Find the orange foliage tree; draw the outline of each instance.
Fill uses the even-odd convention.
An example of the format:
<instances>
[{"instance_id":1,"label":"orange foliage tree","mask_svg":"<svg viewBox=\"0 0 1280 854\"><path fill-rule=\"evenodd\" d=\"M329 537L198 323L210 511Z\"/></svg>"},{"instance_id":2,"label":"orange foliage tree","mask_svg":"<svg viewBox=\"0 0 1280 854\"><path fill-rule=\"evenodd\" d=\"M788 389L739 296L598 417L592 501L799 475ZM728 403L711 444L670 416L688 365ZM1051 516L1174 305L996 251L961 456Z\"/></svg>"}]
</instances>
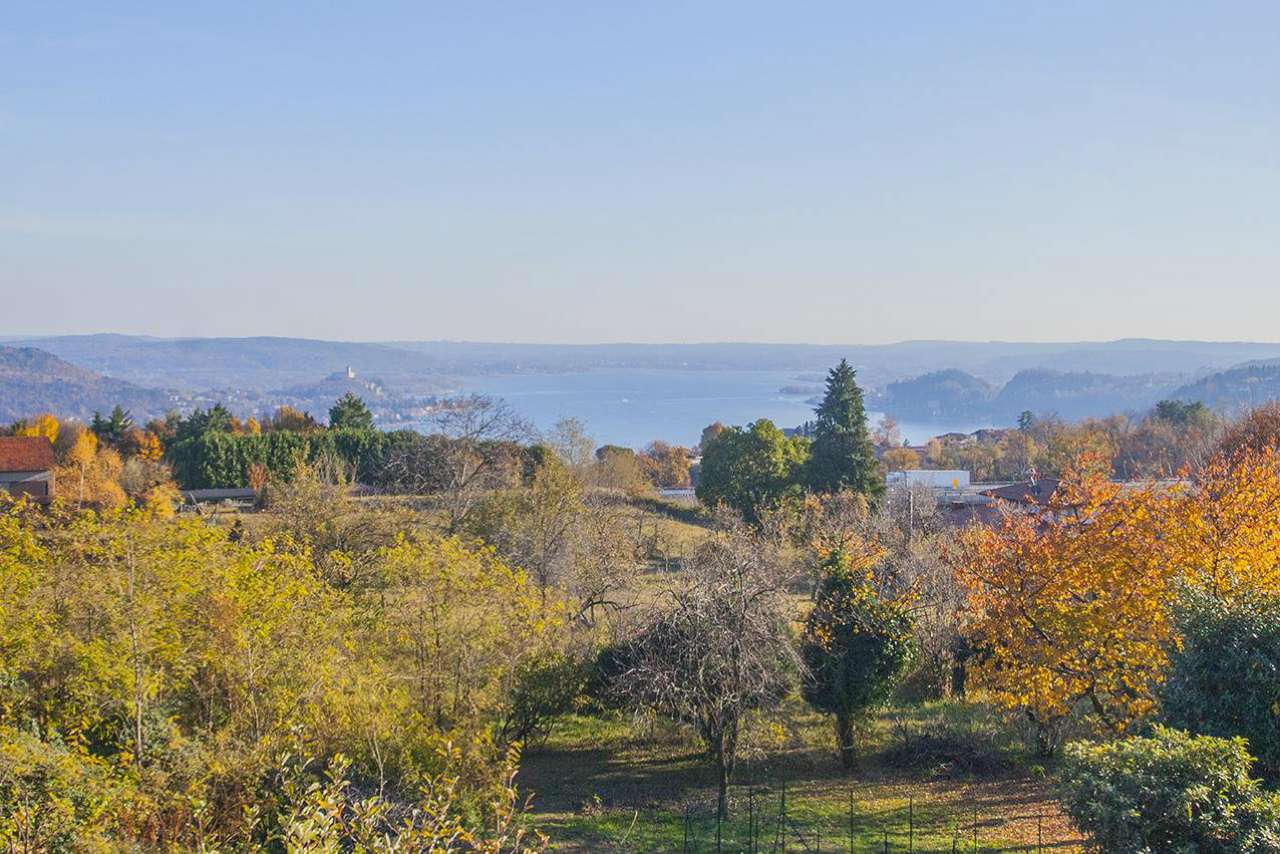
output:
<instances>
[{"instance_id":1,"label":"orange foliage tree","mask_svg":"<svg viewBox=\"0 0 1280 854\"><path fill-rule=\"evenodd\" d=\"M1118 732L1152 708L1151 683L1163 668L1170 623L1165 608L1171 573L1167 564L1149 550L1159 516L1151 505L1162 500L1153 490L1127 493L1096 474L1069 476L1048 503L1029 513L1007 512L997 527L972 527L963 532L951 557L968 595L968 633L976 654L976 677L998 703L1025 709L1038 728L1039 746L1046 753L1054 750L1059 725L1078 703L1084 702L1100 722Z\"/></svg>"},{"instance_id":2,"label":"orange foliage tree","mask_svg":"<svg viewBox=\"0 0 1280 854\"><path fill-rule=\"evenodd\" d=\"M1057 726L1081 702L1108 730L1123 731L1150 712L1174 636L1169 608L1184 585L1227 601L1243 592L1280 593L1280 457L1274 449L1247 449L1211 460L1193 480L1129 490L1105 480L1092 465L1079 468L1095 474L1070 474L1049 503L1029 513L1008 512L997 527L973 527L963 532L951 557L959 580L967 591L968 632L976 653L976 678L1000 704L1025 709L1040 730L1042 749L1052 750Z\"/></svg>"},{"instance_id":3,"label":"orange foliage tree","mask_svg":"<svg viewBox=\"0 0 1280 854\"><path fill-rule=\"evenodd\" d=\"M160 438L153 431L142 432L138 441L135 456L143 460L151 462L158 462L163 458L164 448Z\"/></svg>"}]
</instances>

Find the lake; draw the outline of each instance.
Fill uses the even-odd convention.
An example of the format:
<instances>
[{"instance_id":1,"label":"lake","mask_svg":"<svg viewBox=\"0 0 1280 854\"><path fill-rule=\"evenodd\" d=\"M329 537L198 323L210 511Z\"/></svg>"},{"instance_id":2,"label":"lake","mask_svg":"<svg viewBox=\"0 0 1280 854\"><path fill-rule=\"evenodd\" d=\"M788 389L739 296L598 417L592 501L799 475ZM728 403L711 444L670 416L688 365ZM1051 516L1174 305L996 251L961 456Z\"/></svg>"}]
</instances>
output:
<instances>
[{"instance_id":1,"label":"lake","mask_svg":"<svg viewBox=\"0 0 1280 854\"><path fill-rule=\"evenodd\" d=\"M573 417L583 422L596 443L640 447L657 438L680 445L696 445L703 427L716 421L733 426L766 417L782 428L794 427L814 417L808 394L781 394L781 388L801 386L819 391L820 382L799 379L797 372L770 370L753 371L630 369L604 369L590 372L513 374L465 378L459 391L501 398L541 430L547 430L560 418ZM951 431L969 432L991 424L899 422L899 430L913 443L923 442L932 436ZM879 421L879 413L868 414L872 427Z\"/></svg>"}]
</instances>

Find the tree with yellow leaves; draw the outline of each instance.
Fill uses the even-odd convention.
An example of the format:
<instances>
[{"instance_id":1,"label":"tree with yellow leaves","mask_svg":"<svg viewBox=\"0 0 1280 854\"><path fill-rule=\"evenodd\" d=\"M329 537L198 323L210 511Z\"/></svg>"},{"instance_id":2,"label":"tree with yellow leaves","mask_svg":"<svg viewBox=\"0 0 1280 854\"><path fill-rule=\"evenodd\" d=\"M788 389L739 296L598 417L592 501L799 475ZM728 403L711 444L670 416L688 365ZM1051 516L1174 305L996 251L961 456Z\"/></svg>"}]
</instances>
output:
<instances>
[{"instance_id":1,"label":"tree with yellow leaves","mask_svg":"<svg viewBox=\"0 0 1280 854\"><path fill-rule=\"evenodd\" d=\"M62 466L57 474L59 481L65 483L78 482L77 497L78 504L84 504L85 486L90 468L95 461L98 445L97 436L90 431L81 430L72 441L62 460Z\"/></svg>"},{"instance_id":2,"label":"tree with yellow leaves","mask_svg":"<svg viewBox=\"0 0 1280 854\"><path fill-rule=\"evenodd\" d=\"M907 447L896 447L885 451L881 457L881 461L886 471L893 472L917 469L920 465L920 457L916 451Z\"/></svg>"},{"instance_id":3,"label":"tree with yellow leaves","mask_svg":"<svg viewBox=\"0 0 1280 854\"><path fill-rule=\"evenodd\" d=\"M135 455L144 461L157 462L161 460L164 454L163 444L158 436L153 432L149 430L144 432L139 441Z\"/></svg>"},{"instance_id":4,"label":"tree with yellow leaves","mask_svg":"<svg viewBox=\"0 0 1280 854\"><path fill-rule=\"evenodd\" d=\"M1008 513L997 527L965 530L951 558L968 595L969 635L978 655L978 677L995 699L1009 706L1024 708L1041 729L1043 749L1052 749L1055 727L1081 701L1109 730L1123 731L1150 711L1175 633L1168 611L1183 587L1229 603L1246 594L1280 594L1280 456L1275 449L1243 448L1211 460L1192 480L1128 490L1095 474L1069 476L1048 504L1029 514Z\"/></svg>"},{"instance_id":5,"label":"tree with yellow leaves","mask_svg":"<svg viewBox=\"0 0 1280 854\"><path fill-rule=\"evenodd\" d=\"M60 426L56 417L49 413L43 413L27 421L21 422L14 431L15 436L44 436L52 443L56 443Z\"/></svg>"},{"instance_id":6,"label":"tree with yellow leaves","mask_svg":"<svg viewBox=\"0 0 1280 854\"><path fill-rule=\"evenodd\" d=\"M110 837L97 846L50 843L47 826L22 850L212 850L265 850L278 839L276 822L254 822L258 809L284 803L292 792L272 770L282 753L316 756L319 765L344 769L346 756L361 787L376 779L389 802L411 803L418 786L445 774L481 851L504 808L492 799L510 796L504 748L491 737L510 717L524 673L562 645L563 609L543 608L524 574L459 540L406 535L378 552L334 557L370 563L359 585L334 586L315 572L310 547L281 533L258 540L195 517L162 519L144 509L72 512L60 505L38 511L16 502L0 508L0 773L13 754L3 749L18 731L32 748L66 749L96 772L77 781L84 798L99 801L100 821L75 816L77 834ZM57 792L42 780L9 774L0 804L0 850L7 850L4 806L20 802L65 812ZM290 809L278 826L298 828L306 817ZM86 465L97 465L98 452L82 441ZM379 819L367 828L390 833L392 824ZM277 788L264 796L260 781Z\"/></svg>"},{"instance_id":7,"label":"tree with yellow leaves","mask_svg":"<svg viewBox=\"0 0 1280 854\"><path fill-rule=\"evenodd\" d=\"M1216 599L1231 601L1243 593L1280 593L1280 455L1274 447L1258 448L1243 446L1228 454L1215 455L1197 474L1191 489L1170 496L1165 509L1166 519L1159 541L1151 545L1159 548L1184 581Z\"/></svg>"},{"instance_id":8,"label":"tree with yellow leaves","mask_svg":"<svg viewBox=\"0 0 1280 854\"><path fill-rule=\"evenodd\" d=\"M73 499L77 507L88 505L111 509L118 508L126 504L127 496L118 482L123 466L118 453L109 448L100 447L97 437L91 430L81 430L71 443L55 473L56 482L70 488L69 499Z\"/></svg>"},{"instance_id":9,"label":"tree with yellow leaves","mask_svg":"<svg viewBox=\"0 0 1280 854\"><path fill-rule=\"evenodd\" d=\"M1165 608L1175 571L1152 546L1168 516L1159 509L1167 497L1152 489L1128 492L1096 475L1071 475L1047 504L1030 513L1008 512L996 527L971 527L963 532L952 556L958 577L968 592L968 635L977 653L976 675L998 703L1024 709L1038 728L1038 747L1046 754L1054 750L1060 724L1081 701L1106 728L1119 732L1153 708L1151 687L1165 664L1170 622Z\"/></svg>"}]
</instances>

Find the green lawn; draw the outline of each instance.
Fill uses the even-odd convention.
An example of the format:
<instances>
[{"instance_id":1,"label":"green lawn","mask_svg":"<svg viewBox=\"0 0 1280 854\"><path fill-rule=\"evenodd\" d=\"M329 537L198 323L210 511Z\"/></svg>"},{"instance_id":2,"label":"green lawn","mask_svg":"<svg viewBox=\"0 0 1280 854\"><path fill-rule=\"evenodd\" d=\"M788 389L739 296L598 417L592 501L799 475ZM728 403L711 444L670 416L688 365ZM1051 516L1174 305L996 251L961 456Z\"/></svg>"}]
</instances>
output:
<instances>
[{"instance_id":1,"label":"green lawn","mask_svg":"<svg viewBox=\"0 0 1280 854\"><path fill-rule=\"evenodd\" d=\"M983 706L936 703L892 709L877 717L864 732L861 761L852 776L841 771L829 746L830 730L825 721L794 699L784 708L780 721L753 726L744 740L744 757L732 795L730 820L719 827L721 851L801 851L883 851L947 852L976 850L985 851L1078 851L1079 840L1052 797L1051 773L1033 764L1005 719ZM569 718L544 747L528 751L521 776L523 786L535 794L535 819L559 851L679 852L716 850L715 790L713 772L687 733L670 725L634 726L623 716ZM785 820L781 804L786 787Z\"/></svg>"}]
</instances>

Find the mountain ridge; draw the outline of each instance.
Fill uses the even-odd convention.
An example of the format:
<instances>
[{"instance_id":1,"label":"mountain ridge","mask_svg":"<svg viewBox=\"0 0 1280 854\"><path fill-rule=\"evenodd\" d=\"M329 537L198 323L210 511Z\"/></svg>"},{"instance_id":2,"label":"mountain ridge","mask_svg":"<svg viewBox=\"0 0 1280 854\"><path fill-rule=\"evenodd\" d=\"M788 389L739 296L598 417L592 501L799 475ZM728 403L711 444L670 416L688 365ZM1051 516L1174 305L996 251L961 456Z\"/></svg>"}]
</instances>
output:
<instances>
[{"instance_id":1,"label":"mountain ridge","mask_svg":"<svg viewBox=\"0 0 1280 854\"><path fill-rule=\"evenodd\" d=\"M11 421L44 412L54 412L60 416L86 419L95 411L106 411L118 404L132 411L136 418L158 416L174 406L179 398L164 389L146 388L115 378L103 376L37 348L0 345L0 421Z\"/></svg>"},{"instance_id":2,"label":"mountain ridge","mask_svg":"<svg viewBox=\"0 0 1280 854\"><path fill-rule=\"evenodd\" d=\"M363 375L373 374L415 393L434 393L455 385L458 376L531 372L573 372L600 368L824 371L842 357L854 364L864 385L878 387L944 368L963 370L994 384L1003 384L1020 371L1031 368L1137 375L1159 372L1185 373L1189 379L1251 360L1280 358L1280 342L1191 342L1156 339L1122 339L1112 342L976 342L923 340L871 345L749 343L639 344L536 344L495 342L423 341L349 342L279 336L232 338L166 338L99 333L79 336L41 336L13 339L13 343L36 347L103 374L140 384L192 391L233 385L259 391L305 383L353 364Z\"/></svg>"}]
</instances>

